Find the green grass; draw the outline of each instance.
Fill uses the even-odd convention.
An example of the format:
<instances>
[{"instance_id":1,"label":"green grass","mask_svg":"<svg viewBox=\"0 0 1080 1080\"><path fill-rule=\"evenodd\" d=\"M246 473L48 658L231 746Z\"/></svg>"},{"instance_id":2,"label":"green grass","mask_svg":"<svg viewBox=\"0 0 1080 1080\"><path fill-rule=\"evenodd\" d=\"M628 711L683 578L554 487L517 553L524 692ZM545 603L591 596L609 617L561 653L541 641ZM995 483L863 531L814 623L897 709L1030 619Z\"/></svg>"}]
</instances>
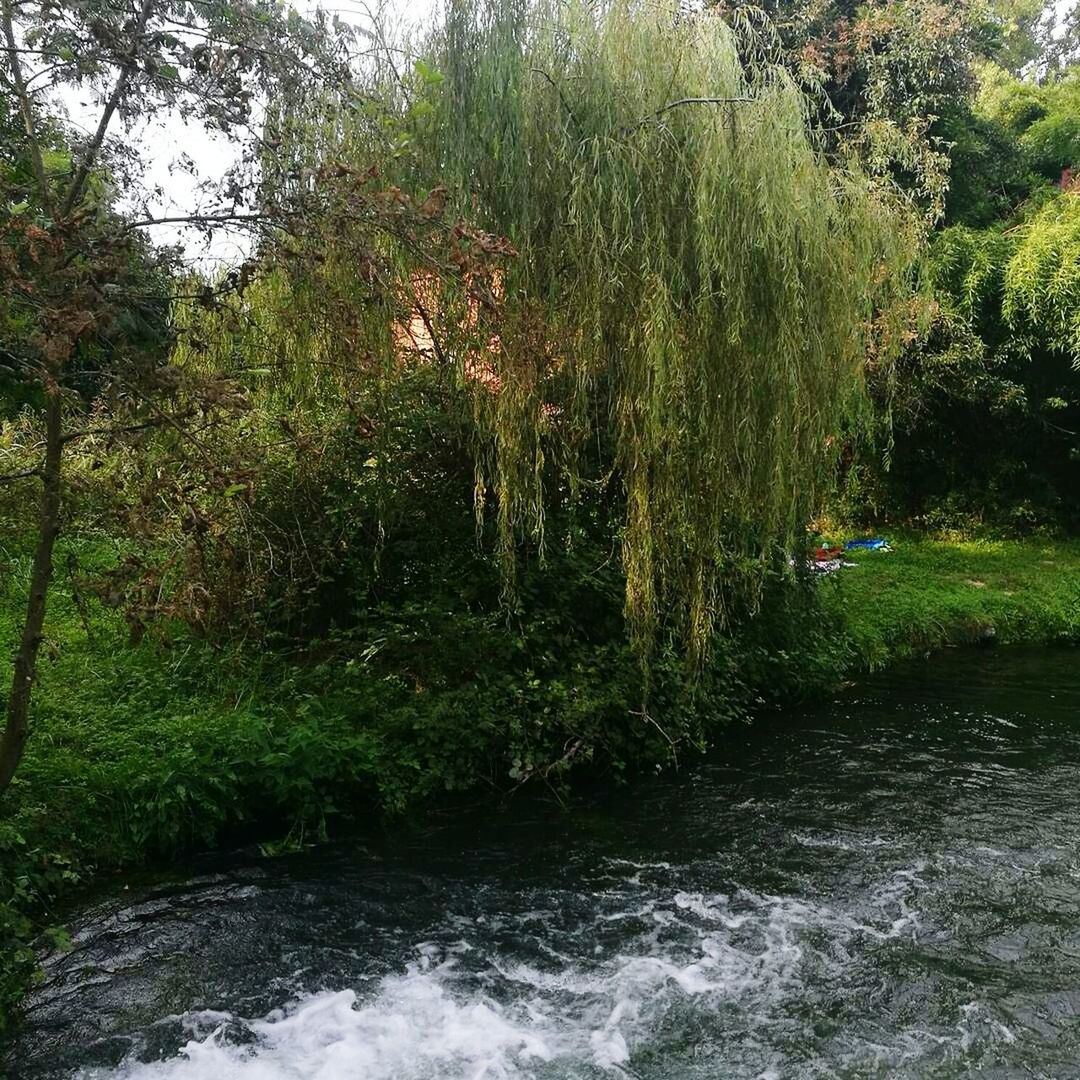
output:
<instances>
[{"instance_id":1,"label":"green grass","mask_svg":"<svg viewBox=\"0 0 1080 1080\"><path fill-rule=\"evenodd\" d=\"M33 701L31 739L13 785L0 801L0 1030L33 971L31 940L42 928L59 921L54 904L104 871L163 859L179 851L212 846L226 836L299 840L290 828L319 830L339 793L357 791L357 806L374 807L379 759L373 726L351 713L339 696L316 694L316 685L300 685L294 668L239 647L221 651L192 640L168 649L151 640L132 646L123 616L93 602L77 603L62 572L52 594ZM6 656L13 652L24 596L23 560L12 559L12 573L0 580L0 648Z\"/></svg>"},{"instance_id":2,"label":"green grass","mask_svg":"<svg viewBox=\"0 0 1080 1080\"><path fill-rule=\"evenodd\" d=\"M991 632L997 644L1071 642L1080 641L1080 541L1032 539L1018 540L933 540L905 534L891 535L895 550L888 552L854 552L848 557L858 565L825 578L820 591L825 608L839 620L852 671L879 668L889 662L943 647L985 640Z\"/></svg>"},{"instance_id":3,"label":"green grass","mask_svg":"<svg viewBox=\"0 0 1080 1080\"><path fill-rule=\"evenodd\" d=\"M664 742L649 750L622 697L633 676L627 651L604 641L573 654L575 611L567 613L568 638L551 639L547 668L498 619L470 622L459 613L435 623L428 608L377 618L376 634L400 642L416 636L421 653L433 654L423 679L339 658L303 667L235 645L224 650L179 636L170 648L150 640L132 646L122 616L92 603L77 603L62 573L52 597L33 709L33 732L22 769L0 804L0 985L0 1025L32 975L32 937L61 920L54 904L101 872L166 859L178 852L247 838L291 845L320 832L327 821L403 809L469 786L502 786L529 769L529 753L541 762L562 753L570 731L597 752L574 760L606 760L615 770L666 752ZM723 742L722 722L753 699L784 702L909 655L983 639L991 627L999 644L1080 641L1080 541L939 541L898 534L892 553L855 553L857 565L818 582L823 611L803 613L808 629L776 630L790 615L776 610L736 643L723 661L734 669L709 702L710 728L691 741ZM15 640L25 584L17 558L0 589L0 648L9 653ZM653 701L657 719L678 734L677 706ZM470 675L454 648L486 658ZM513 667L523 649L529 654L529 678Z\"/></svg>"}]
</instances>

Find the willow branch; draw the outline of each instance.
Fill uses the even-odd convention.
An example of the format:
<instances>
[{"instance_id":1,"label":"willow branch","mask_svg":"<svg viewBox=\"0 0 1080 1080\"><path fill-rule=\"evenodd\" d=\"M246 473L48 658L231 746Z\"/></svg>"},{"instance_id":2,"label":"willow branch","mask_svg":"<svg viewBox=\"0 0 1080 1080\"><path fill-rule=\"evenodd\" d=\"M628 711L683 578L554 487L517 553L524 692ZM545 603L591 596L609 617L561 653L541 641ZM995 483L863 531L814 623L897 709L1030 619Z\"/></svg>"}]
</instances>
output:
<instances>
[{"instance_id":1,"label":"willow branch","mask_svg":"<svg viewBox=\"0 0 1080 1080\"><path fill-rule=\"evenodd\" d=\"M549 73L540 68L531 68L530 70L535 74L539 75L547 81L555 91L561 104L573 122L580 136L583 130L581 125L576 115L566 99L560 87Z\"/></svg>"},{"instance_id":2,"label":"willow branch","mask_svg":"<svg viewBox=\"0 0 1080 1080\"><path fill-rule=\"evenodd\" d=\"M738 97L689 97L676 100L668 103L659 109L645 117L635 124L623 129L622 134L630 134L651 121L659 118L671 110L688 105L728 105L752 103L758 99L748 96Z\"/></svg>"}]
</instances>

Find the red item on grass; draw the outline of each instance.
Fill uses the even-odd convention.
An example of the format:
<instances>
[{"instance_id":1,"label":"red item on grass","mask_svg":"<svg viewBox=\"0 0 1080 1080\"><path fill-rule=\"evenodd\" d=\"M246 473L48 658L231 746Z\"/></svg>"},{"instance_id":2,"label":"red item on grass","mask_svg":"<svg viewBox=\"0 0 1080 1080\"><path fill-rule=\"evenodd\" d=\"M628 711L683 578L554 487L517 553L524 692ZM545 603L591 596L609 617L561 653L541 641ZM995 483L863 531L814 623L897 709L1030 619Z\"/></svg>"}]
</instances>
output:
<instances>
[{"instance_id":1,"label":"red item on grass","mask_svg":"<svg viewBox=\"0 0 1080 1080\"><path fill-rule=\"evenodd\" d=\"M829 561L843 555L844 549L838 546L831 546L829 547L820 547L815 550L814 557L817 561Z\"/></svg>"}]
</instances>

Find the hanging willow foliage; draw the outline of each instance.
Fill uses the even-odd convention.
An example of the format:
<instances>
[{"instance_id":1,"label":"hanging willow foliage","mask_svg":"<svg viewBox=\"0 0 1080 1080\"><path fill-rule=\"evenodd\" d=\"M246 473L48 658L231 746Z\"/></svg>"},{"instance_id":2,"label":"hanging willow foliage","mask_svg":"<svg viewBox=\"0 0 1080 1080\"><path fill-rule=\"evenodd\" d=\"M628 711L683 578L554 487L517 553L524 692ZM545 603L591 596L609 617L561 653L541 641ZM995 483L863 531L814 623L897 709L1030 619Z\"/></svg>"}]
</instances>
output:
<instances>
[{"instance_id":1,"label":"hanging willow foliage","mask_svg":"<svg viewBox=\"0 0 1080 1080\"><path fill-rule=\"evenodd\" d=\"M380 74L381 111L368 105L341 116L332 154L356 168L378 162L383 176L419 198L436 189L444 222L462 219L510 242L496 274L442 274L407 245L382 243L380 273L393 275L399 308L415 311L421 293L431 348L459 393L471 402L477 427L477 506L494 497L504 574L512 582L516 546L524 535L543 543L544 511L554 493L577 492L583 479L606 483L625 503L621 541L628 626L644 658L662 629L680 635L691 658L700 661L734 601L753 606L765 569L794 548L834 472L834 437L861 401L868 350L885 363L900 321L888 318L893 302L910 295L910 272L920 239L916 217L898 194L861 174L852 162L827 162L808 133L806 101L783 71L753 57L718 16L667 3L524 0L451 0L443 25L425 46L425 60L404 76ZM344 350L326 319L302 342L303 318L293 318L288 347L293 355L378 353L384 374L394 371L395 338L386 321L409 321L383 295L379 309L352 327ZM363 285L361 273L329 250L318 289L319 311Z\"/></svg>"},{"instance_id":2,"label":"hanging willow foliage","mask_svg":"<svg viewBox=\"0 0 1080 1080\"><path fill-rule=\"evenodd\" d=\"M504 546L511 547L513 529L542 527L545 431L572 450L597 433L612 447L612 464L625 496L626 612L634 639L646 652L662 622L680 627L693 657L702 657L731 596L753 596L766 564L791 545L819 505L835 461L829 443L860 398L868 330L875 315L906 290L918 239L916 223L898 198L872 185L852 167L830 167L808 138L806 101L782 71L763 65L747 69L730 26L711 14L688 14L674 4L461 0L450 4L444 30L432 46L432 64L442 77L421 165L465 200L484 227L509 237L520 254L506 270L500 348L491 355L504 393L484 397L494 450L485 464L498 499ZM572 476L580 458L572 452L559 456Z\"/></svg>"}]
</instances>

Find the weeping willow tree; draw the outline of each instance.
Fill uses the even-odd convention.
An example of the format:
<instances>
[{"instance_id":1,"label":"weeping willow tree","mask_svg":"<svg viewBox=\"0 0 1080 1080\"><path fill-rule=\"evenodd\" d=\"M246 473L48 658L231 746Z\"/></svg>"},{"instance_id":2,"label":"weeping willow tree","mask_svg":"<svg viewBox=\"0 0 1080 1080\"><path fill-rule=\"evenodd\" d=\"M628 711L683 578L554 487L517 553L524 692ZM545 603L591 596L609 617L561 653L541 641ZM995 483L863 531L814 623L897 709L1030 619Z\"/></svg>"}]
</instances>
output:
<instances>
[{"instance_id":1,"label":"weeping willow tree","mask_svg":"<svg viewBox=\"0 0 1080 1080\"><path fill-rule=\"evenodd\" d=\"M781 70L747 59L732 29L719 18L662 4L490 3L453 3L431 55L442 80L424 166L479 210L482 225L509 237L519 254L506 271L500 345L491 358L508 392L484 398L493 451L484 464L499 503L504 546L514 530L542 528L545 441L533 434L546 424L570 451L560 455L572 482L584 442L599 433L610 447L611 464L625 499L622 551L626 574L626 613L636 642L647 649L662 622L679 627L693 656L701 657L732 598L754 596L768 562L790 548L821 500L832 473L831 439L859 403L870 327L901 291L917 242L916 226L896 197L872 185L850 165L828 164L808 137L806 101Z\"/></svg>"},{"instance_id":2,"label":"weeping willow tree","mask_svg":"<svg viewBox=\"0 0 1080 1080\"><path fill-rule=\"evenodd\" d=\"M494 505L504 577L511 587L516 551L523 537L543 546L545 509L555 497L579 498L584 485L602 486L618 500L629 631L644 658L661 633L675 633L698 661L735 606L752 609L768 566L785 562L832 480L836 433L860 408L868 354L885 364L898 327L920 238L915 216L899 194L862 174L853 162L827 160L808 132L807 102L790 79L717 16L666 3L511 0L453 0L412 71L381 67L367 102L307 129L308 145L341 170L378 166L379 180L444 231L439 257L384 232L361 259L344 240L326 249L316 284L292 295L287 347L295 368L366 358L377 383L402 369L401 327L422 317L426 352L470 408L476 432L477 507ZM385 285L372 303L372 274Z\"/></svg>"}]
</instances>

